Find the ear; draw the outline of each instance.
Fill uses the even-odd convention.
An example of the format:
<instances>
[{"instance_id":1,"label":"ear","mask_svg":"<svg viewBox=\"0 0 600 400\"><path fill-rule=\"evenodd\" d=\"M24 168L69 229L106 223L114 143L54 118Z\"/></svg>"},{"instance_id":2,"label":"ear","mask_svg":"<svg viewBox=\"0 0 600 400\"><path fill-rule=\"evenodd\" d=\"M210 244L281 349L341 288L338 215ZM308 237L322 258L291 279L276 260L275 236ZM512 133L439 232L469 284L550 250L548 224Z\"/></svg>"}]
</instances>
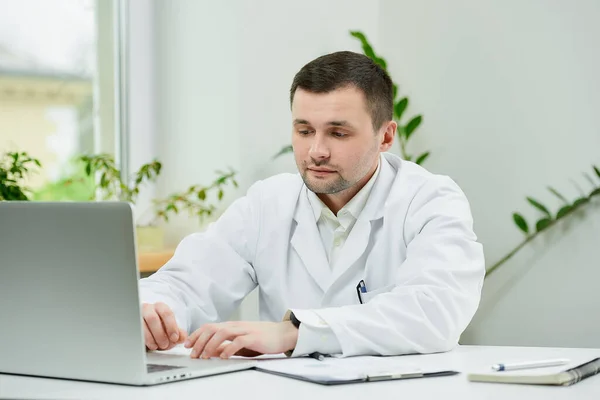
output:
<instances>
[{"instance_id":1,"label":"ear","mask_svg":"<svg viewBox=\"0 0 600 400\"><path fill-rule=\"evenodd\" d=\"M381 128L383 132L382 140L380 144L380 151L383 152L387 151L392 146L395 136L396 136L397 124L396 122L392 120L384 124Z\"/></svg>"}]
</instances>

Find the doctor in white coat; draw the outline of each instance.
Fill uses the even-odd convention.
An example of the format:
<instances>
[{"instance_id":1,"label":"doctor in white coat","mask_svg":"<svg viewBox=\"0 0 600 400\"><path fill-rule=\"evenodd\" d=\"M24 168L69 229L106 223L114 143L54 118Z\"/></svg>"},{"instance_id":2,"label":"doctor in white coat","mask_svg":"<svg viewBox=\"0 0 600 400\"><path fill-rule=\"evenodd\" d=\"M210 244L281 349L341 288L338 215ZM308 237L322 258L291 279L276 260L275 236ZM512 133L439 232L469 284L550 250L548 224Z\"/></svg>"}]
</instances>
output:
<instances>
[{"instance_id":1,"label":"doctor in white coat","mask_svg":"<svg viewBox=\"0 0 600 400\"><path fill-rule=\"evenodd\" d=\"M365 56L350 52L339 52L317 58L301 68L291 86L292 143L299 174L281 174L256 183L204 232L184 237L173 257L156 274L140 281L146 347L150 350L167 349L181 343L192 350L192 357L223 357L287 352L293 356L314 353L352 355L394 355L448 351L454 347L478 307L484 274L483 248L476 240L469 203L461 190L449 177L432 174L419 166L388 153L398 128L393 119L392 83L386 72ZM259 286L260 322L225 322L249 292Z\"/></svg>"}]
</instances>

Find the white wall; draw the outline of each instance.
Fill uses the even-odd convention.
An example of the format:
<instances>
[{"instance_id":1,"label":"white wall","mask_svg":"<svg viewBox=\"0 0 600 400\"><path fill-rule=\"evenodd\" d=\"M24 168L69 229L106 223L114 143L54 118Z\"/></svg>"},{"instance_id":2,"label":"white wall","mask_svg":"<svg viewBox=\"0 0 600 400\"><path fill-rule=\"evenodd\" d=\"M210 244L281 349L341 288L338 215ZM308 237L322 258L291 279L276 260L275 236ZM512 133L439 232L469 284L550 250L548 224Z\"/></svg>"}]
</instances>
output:
<instances>
[{"instance_id":1,"label":"white wall","mask_svg":"<svg viewBox=\"0 0 600 400\"><path fill-rule=\"evenodd\" d=\"M187 0L183 1L154 1L155 32L153 36L147 39L155 42L156 87L156 110L157 156L163 163L164 170L157 186L158 197L184 190L193 184L209 184L215 178L213 170L229 166L239 170L239 125L237 101L239 94L239 46L237 17L238 9L235 3L228 1L213 2ZM167 226L167 243L174 246L183 235L199 228L197 220L181 216Z\"/></svg>"},{"instance_id":2,"label":"white wall","mask_svg":"<svg viewBox=\"0 0 600 400\"><path fill-rule=\"evenodd\" d=\"M432 150L432 156L426 166L433 171L448 174L458 181L471 201L477 232L484 245L488 265L493 264L523 239L511 220L512 211L519 210L532 221L539 216L524 200L525 195L532 195L557 210L560 204L545 188L550 184L572 199L579 193L570 182L571 177L589 192L589 186L580 172L591 171L591 163L600 163L600 85L600 53L596 50L600 31L600 3L593 0L572 2L561 0L500 1L444 0L411 1L382 0L380 8L380 50L388 59L392 76L412 101L411 111L423 113L425 121L415 138L414 148ZM543 253L536 258L516 257L506 267L520 272L531 266L527 275L517 279L504 288L506 295L494 307L484 300L477 320L470 334L462 338L468 342L535 343L534 339L546 344L565 343L563 321L573 322L569 329L596 328L573 337L568 344L593 343L600 347L600 319L591 317L587 306L578 311L574 304L600 303L600 292L589 287L600 281L598 265L600 224L575 222L563 239L547 244L547 238L532 247ZM496 278L504 282L505 277L495 275L484 286L485 298L493 294ZM550 316L557 310L574 311L568 319L562 311L550 317L542 315L542 303ZM552 295L558 281L564 283L559 297ZM591 213L588 218L599 218L599 213ZM533 309L525 311L526 304L533 304ZM578 324L590 318L585 326Z\"/></svg>"}]
</instances>

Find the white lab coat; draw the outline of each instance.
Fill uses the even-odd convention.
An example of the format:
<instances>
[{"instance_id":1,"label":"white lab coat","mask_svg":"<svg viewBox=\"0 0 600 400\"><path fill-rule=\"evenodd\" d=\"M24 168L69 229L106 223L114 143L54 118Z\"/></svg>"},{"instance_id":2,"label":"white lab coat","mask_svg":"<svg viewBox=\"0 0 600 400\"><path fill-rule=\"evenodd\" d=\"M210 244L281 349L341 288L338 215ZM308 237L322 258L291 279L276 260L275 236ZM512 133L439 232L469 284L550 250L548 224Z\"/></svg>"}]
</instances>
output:
<instances>
[{"instance_id":1,"label":"white lab coat","mask_svg":"<svg viewBox=\"0 0 600 400\"><path fill-rule=\"evenodd\" d=\"M460 188L448 177L435 175L415 164L385 152L381 158L381 171L364 208L348 237L334 268L330 268L303 182L299 174L281 174L256 183L248 191L246 196L235 201L218 220L204 232L190 235L181 242L171 260L153 276L140 281L141 300L150 303L162 301L172 308L180 325L191 332L205 323L226 320L250 291L259 285L259 307L261 320L280 321L288 310L313 310L333 331L345 356L368 354L392 355L446 351L453 348L478 307L484 275L484 255L473 231L469 203ZM359 280L364 280L368 291L360 304L356 288Z\"/></svg>"}]
</instances>

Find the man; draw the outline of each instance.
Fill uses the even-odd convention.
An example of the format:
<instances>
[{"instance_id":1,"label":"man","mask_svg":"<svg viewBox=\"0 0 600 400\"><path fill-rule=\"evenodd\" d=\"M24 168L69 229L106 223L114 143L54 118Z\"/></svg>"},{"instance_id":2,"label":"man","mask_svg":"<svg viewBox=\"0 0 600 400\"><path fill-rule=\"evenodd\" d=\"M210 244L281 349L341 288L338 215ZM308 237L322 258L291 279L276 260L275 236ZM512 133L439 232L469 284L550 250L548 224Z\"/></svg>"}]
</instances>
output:
<instances>
[{"instance_id":1,"label":"man","mask_svg":"<svg viewBox=\"0 0 600 400\"><path fill-rule=\"evenodd\" d=\"M303 67L295 76L290 93L293 126L292 143L299 174L281 174L253 184L245 196L234 202L206 232L190 235L181 242L171 260L153 276L140 281L146 348L166 350L180 343L192 349L192 357L223 357L285 352L294 356L316 352L348 356L372 354L393 355L447 351L453 348L478 307L484 272L483 251L473 232L470 207L463 193L451 179L436 175L386 152L392 145L397 127L393 119L392 83L387 73L365 56L350 52L339 52L317 58ZM258 285L261 322L219 322L227 319L248 293Z\"/></svg>"}]
</instances>

